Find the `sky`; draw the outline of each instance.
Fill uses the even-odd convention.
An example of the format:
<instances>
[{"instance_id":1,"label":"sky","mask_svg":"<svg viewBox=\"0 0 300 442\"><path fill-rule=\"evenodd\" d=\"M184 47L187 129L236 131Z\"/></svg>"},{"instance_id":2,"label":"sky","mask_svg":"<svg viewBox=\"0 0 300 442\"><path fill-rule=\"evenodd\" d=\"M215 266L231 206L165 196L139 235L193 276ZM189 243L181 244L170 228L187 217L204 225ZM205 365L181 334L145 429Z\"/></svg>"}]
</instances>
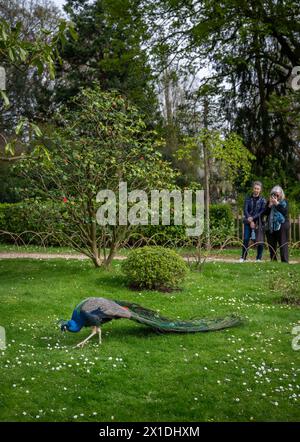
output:
<instances>
[{"instance_id":1,"label":"sky","mask_svg":"<svg viewBox=\"0 0 300 442\"><path fill-rule=\"evenodd\" d=\"M62 6L65 2L65 0L51 0L59 7L60 7L61 10L62 8Z\"/></svg>"}]
</instances>

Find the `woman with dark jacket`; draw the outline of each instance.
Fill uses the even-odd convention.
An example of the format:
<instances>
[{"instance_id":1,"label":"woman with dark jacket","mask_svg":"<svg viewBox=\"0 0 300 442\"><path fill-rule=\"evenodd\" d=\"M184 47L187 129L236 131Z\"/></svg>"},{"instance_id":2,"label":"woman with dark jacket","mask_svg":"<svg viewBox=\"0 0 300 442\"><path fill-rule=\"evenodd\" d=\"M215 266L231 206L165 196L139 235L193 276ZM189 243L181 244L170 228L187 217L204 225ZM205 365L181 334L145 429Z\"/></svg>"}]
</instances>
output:
<instances>
[{"instance_id":1,"label":"woman with dark jacket","mask_svg":"<svg viewBox=\"0 0 300 442\"><path fill-rule=\"evenodd\" d=\"M264 215L267 215L265 228L271 259L277 261L277 245L279 246L281 261L288 263L288 240L290 224L288 214L288 204L283 189L277 185L270 191L270 197L265 210Z\"/></svg>"}]
</instances>

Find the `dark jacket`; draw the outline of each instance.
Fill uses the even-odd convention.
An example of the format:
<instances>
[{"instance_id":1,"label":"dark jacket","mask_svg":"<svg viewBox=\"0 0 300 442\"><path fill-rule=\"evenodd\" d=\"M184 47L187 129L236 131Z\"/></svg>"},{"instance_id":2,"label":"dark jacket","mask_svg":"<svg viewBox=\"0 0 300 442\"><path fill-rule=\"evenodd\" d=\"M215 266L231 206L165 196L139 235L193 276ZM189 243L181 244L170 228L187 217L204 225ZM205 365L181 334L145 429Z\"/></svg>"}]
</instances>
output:
<instances>
[{"instance_id":1,"label":"dark jacket","mask_svg":"<svg viewBox=\"0 0 300 442\"><path fill-rule=\"evenodd\" d=\"M258 197L258 199L255 207L254 198L252 194L251 196L249 196L245 199L244 208L244 216L243 223L248 223L247 218L252 217L254 222L259 222L261 221L261 217L265 211L266 205L266 200L262 196Z\"/></svg>"},{"instance_id":2,"label":"dark jacket","mask_svg":"<svg viewBox=\"0 0 300 442\"><path fill-rule=\"evenodd\" d=\"M289 228L289 212L287 199L286 201L285 199L286 205L284 206L279 203L276 207L277 211L281 213L284 217L285 218L285 222L283 223L283 227L285 228ZM268 204L267 204L264 211L264 215L268 216L267 217L266 224L268 225L269 216L271 211L271 209Z\"/></svg>"}]
</instances>

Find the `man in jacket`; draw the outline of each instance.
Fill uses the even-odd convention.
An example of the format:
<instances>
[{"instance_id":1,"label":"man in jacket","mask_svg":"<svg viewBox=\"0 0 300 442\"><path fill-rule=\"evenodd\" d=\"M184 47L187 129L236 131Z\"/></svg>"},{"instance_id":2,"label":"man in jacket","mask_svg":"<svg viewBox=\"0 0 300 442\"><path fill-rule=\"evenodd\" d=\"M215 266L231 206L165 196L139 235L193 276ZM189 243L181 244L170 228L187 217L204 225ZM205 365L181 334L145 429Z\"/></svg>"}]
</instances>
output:
<instances>
[{"instance_id":1,"label":"man in jacket","mask_svg":"<svg viewBox=\"0 0 300 442\"><path fill-rule=\"evenodd\" d=\"M240 263L246 261L247 257L250 238L257 243L257 252L256 261L261 261L263 252L263 239L262 220L262 216L265 210L266 204L266 200L261 196L262 188L262 184L258 181L253 182L252 194L245 199L244 208L244 217L243 221L244 227L244 234L242 251L242 255L240 259Z\"/></svg>"}]
</instances>

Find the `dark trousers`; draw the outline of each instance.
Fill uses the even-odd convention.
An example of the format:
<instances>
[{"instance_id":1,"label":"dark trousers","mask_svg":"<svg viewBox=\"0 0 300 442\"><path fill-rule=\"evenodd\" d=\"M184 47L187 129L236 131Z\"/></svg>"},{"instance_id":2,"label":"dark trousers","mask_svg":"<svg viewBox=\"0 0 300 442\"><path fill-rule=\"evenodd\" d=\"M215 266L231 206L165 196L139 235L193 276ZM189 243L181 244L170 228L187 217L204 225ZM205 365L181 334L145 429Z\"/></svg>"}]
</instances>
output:
<instances>
[{"instance_id":1,"label":"dark trousers","mask_svg":"<svg viewBox=\"0 0 300 442\"><path fill-rule=\"evenodd\" d=\"M280 253L281 261L288 263L288 240L289 226L289 222L284 222L281 226L280 230L271 233L267 231L266 234L270 253L270 257L272 261L277 261L277 257L276 254L278 248L279 248Z\"/></svg>"},{"instance_id":2,"label":"dark trousers","mask_svg":"<svg viewBox=\"0 0 300 442\"><path fill-rule=\"evenodd\" d=\"M244 235L242 251L242 258L245 259L247 258L248 253L248 249L251 233L252 230L249 224L245 223L244 226ZM263 243L259 243L257 246L257 254L256 259L260 259L262 258L263 250Z\"/></svg>"}]
</instances>

